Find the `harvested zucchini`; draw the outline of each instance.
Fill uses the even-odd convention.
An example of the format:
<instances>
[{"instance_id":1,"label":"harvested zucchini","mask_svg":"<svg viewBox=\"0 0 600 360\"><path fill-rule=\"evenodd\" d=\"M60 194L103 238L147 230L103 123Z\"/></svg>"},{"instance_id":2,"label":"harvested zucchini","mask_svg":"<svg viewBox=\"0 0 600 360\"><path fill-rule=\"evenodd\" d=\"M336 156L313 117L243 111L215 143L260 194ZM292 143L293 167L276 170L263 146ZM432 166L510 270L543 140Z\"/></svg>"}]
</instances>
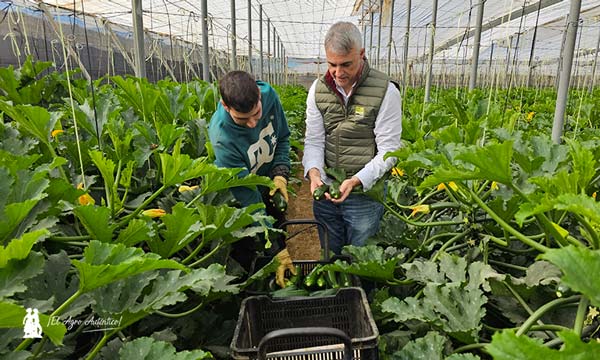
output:
<instances>
[{"instance_id":1,"label":"harvested zucchini","mask_svg":"<svg viewBox=\"0 0 600 360\"><path fill-rule=\"evenodd\" d=\"M318 201L324 198L325 193L328 191L329 187L328 185L324 184L314 190L313 195L313 199L317 201Z\"/></svg>"},{"instance_id":2,"label":"harvested zucchini","mask_svg":"<svg viewBox=\"0 0 600 360\"><path fill-rule=\"evenodd\" d=\"M282 192L277 191L271 198L271 201L279 212L284 213L287 209L288 204L287 203L284 197L281 193Z\"/></svg>"},{"instance_id":3,"label":"harvested zucchini","mask_svg":"<svg viewBox=\"0 0 600 360\"><path fill-rule=\"evenodd\" d=\"M331 185L329 187L329 193L333 199L339 199L341 195L339 188L341 184L337 181L333 181Z\"/></svg>"}]
</instances>

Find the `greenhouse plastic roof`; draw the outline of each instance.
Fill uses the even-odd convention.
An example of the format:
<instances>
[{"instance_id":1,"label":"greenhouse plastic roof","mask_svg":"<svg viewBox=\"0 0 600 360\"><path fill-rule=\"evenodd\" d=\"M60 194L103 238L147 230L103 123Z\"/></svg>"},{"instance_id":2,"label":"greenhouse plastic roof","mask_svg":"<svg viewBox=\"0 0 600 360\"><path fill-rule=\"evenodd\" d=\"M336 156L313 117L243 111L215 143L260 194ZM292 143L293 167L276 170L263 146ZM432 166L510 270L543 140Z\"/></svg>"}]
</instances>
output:
<instances>
[{"instance_id":1,"label":"greenhouse plastic roof","mask_svg":"<svg viewBox=\"0 0 600 360\"><path fill-rule=\"evenodd\" d=\"M407 0L241 0L236 2L237 53L241 55L248 54L248 4L251 3L253 51L258 51L259 28L259 6L263 8L263 51L267 53L267 18L271 24L271 54L273 50L272 27L284 45L286 56L312 63L324 57L323 38L329 26L338 21L351 21L363 29L367 55L373 63L378 54L382 62L386 62L389 39L389 17L393 18L392 57L401 62L406 36ZM480 53L480 61L488 59L505 59L516 62L528 62L535 33L536 38L534 58L539 64L555 63L559 57L570 1L566 0L497 0L485 2ZM479 1L439 0L435 36L435 62L456 63L470 60L473 46L473 35ZM144 28L148 31L174 36L176 39L201 44L200 0L142 0ZM34 5L41 2L70 11L83 12L119 25L132 26L131 0L23 0L19 2ZM431 29L432 1L412 1L411 8L408 58L410 62L422 64L426 57ZM600 0L582 1L576 52L582 63L591 61L598 43L599 33ZM227 51L231 48L231 9L229 0L210 0L208 4L209 26L209 43L212 48ZM381 36L379 40L380 3L383 9ZM373 13L373 28L371 36L371 13ZM509 43L513 50L508 50Z\"/></svg>"}]
</instances>

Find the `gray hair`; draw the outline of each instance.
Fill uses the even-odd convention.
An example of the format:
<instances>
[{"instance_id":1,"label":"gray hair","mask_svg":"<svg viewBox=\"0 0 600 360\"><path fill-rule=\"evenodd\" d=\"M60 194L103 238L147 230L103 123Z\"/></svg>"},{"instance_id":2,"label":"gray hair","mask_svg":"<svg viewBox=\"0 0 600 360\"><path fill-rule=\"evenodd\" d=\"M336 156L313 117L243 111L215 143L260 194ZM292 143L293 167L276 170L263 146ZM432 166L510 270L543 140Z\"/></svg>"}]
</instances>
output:
<instances>
[{"instance_id":1,"label":"gray hair","mask_svg":"<svg viewBox=\"0 0 600 360\"><path fill-rule=\"evenodd\" d=\"M349 53L353 49L362 49L362 36L360 30L353 24L349 22L337 22L329 29L325 37L324 44L326 50L334 51L334 53L345 54Z\"/></svg>"}]
</instances>

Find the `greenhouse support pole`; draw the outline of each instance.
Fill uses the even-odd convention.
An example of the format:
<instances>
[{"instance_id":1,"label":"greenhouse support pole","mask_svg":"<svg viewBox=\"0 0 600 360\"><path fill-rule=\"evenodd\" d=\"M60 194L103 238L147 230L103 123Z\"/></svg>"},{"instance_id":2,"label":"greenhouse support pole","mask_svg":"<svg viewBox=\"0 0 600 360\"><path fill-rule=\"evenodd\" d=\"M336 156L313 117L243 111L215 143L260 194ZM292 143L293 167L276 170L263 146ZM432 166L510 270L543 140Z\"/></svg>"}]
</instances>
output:
<instances>
[{"instance_id":1,"label":"greenhouse support pole","mask_svg":"<svg viewBox=\"0 0 600 360\"><path fill-rule=\"evenodd\" d=\"M378 33L377 50L376 57L377 55L376 62L377 68L379 71L380 59L381 39L382 22L383 18L383 0L380 0L379 9L379 16Z\"/></svg>"},{"instance_id":2,"label":"greenhouse support pole","mask_svg":"<svg viewBox=\"0 0 600 360\"><path fill-rule=\"evenodd\" d=\"M469 85L469 91L475 89L477 81L477 71L479 60L479 55L482 25L484 9L484 0L480 0L478 9L477 14L474 41L472 58L471 71Z\"/></svg>"},{"instance_id":3,"label":"greenhouse support pole","mask_svg":"<svg viewBox=\"0 0 600 360\"><path fill-rule=\"evenodd\" d=\"M408 62L409 42L410 29L411 19L411 0L407 0L406 28L404 38L404 57L403 61L404 61L403 84L403 93L406 93L406 89L408 80L408 76L409 66Z\"/></svg>"},{"instance_id":4,"label":"greenhouse support pole","mask_svg":"<svg viewBox=\"0 0 600 360\"><path fill-rule=\"evenodd\" d=\"M142 7L141 0L132 0L132 9L134 37L135 61L136 66L135 69L135 75L140 78L146 77L145 60L144 35L143 28L143 20Z\"/></svg>"},{"instance_id":5,"label":"greenhouse support pole","mask_svg":"<svg viewBox=\"0 0 600 360\"><path fill-rule=\"evenodd\" d=\"M203 80L209 82L210 82L210 62L209 53L208 30L208 21L207 0L201 0L201 13L202 35L202 51L203 73Z\"/></svg>"},{"instance_id":6,"label":"greenhouse support pole","mask_svg":"<svg viewBox=\"0 0 600 360\"><path fill-rule=\"evenodd\" d=\"M370 33L369 50L368 55L369 53L369 62L370 60L373 64L373 53L372 55L373 47L373 31L374 15L371 7L370 10Z\"/></svg>"},{"instance_id":7,"label":"greenhouse support pole","mask_svg":"<svg viewBox=\"0 0 600 360\"><path fill-rule=\"evenodd\" d=\"M567 31L569 23L569 14L567 14L561 44L560 54L562 55L563 54L567 36ZM560 58L557 62L557 71L555 79L555 87L558 88L559 84L560 75L562 71L561 67L562 65Z\"/></svg>"},{"instance_id":8,"label":"greenhouse support pole","mask_svg":"<svg viewBox=\"0 0 600 360\"><path fill-rule=\"evenodd\" d=\"M248 0L248 69L249 73L253 74L252 59L252 6L252 0ZM261 30L262 32L262 27Z\"/></svg>"},{"instance_id":9,"label":"greenhouse support pole","mask_svg":"<svg viewBox=\"0 0 600 360\"><path fill-rule=\"evenodd\" d=\"M537 35L538 26L541 7L541 2L540 0L538 7L536 18L536 21L533 34L532 43L530 53L528 66L528 70L527 87L531 87L531 85L533 78L533 63L535 46Z\"/></svg>"},{"instance_id":10,"label":"greenhouse support pole","mask_svg":"<svg viewBox=\"0 0 600 360\"><path fill-rule=\"evenodd\" d=\"M270 51L271 53L270 46L270 18L267 18L267 39L266 43L267 43L266 63L267 70L267 74L266 78L267 82L270 82L271 71L270 66Z\"/></svg>"},{"instance_id":11,"label":"greenhouse support pole","mask_svg":"<svg viewBox=\"0 0 600 360\"><path fill-rule=\"evenodd\" d=\"M431 32L429 44L428 63L428 67L426 80L424 100L426 103L430 101L431 83L432 79L433 59L435 43L435 35L437 23L438 0L433 0L432 14L431 27Z\"/></svg>"},{"instance_id":12,"label":"greenhouse support pole","mask_svg":"<svg viewBox=\"0 0 600 360\"><path fill-rule=\"evenodd\" d=\"M278 80L280 84L283 84L283 44L280 37L278 35Z\"/></svg>"},{"instance_id":13,"label":"greenhouse support pole","mask_svg":"<svg viewBox=\"0 0 600 360\"><path fill-rule=\"evenodd\" d=\"M569 14L569 21L567 27L567 33L564 51L561 55L562 63L555 111L552 132L552 139L555 144L560 144L564 125L564 119L568 94L570 78L571 72L578 25L581 6L581 0L571 0L571 4Z\"/></svg>"},{"instance_id":14,"label":"greenhouse support pole","mask_svg":"<svg viewBox=\"0 0 600 360\"><path fill-rule=\"evenodd\" d=\"M391 77L391 59L393 40L393 24L394 16L393 18L394 12L395 0L391 0L390 11L389 32L388 50L387 63L387 75Z\"/></svg>"},{"instance_id":15,"label":"greenhouse support pole","mask_svg":"<svg viewBox=\"0 0 600 360\"><path fill-rule=\"evenodd\" d=\"M600 30L599 33L595 51L594 55L594 59L593 61L591 78L589 90L590 94L592 92L595 85L596 68L597 66L598 53L600 50Z\"/></svg>"},{"instance_id":16,"label":"greenhouse support pole","mask_svg":"<svg viewBox=\"0 0 600 360\"><path fill-rule=\"evenodd\" d=\"M273 48L272 55L272 69L271 82L275 83L276 81L276 61L277 63L276 54L276 37L275 26L273 25L272 33L273 35L272 50Z\"/></svg>"},{"instance_id":17,"label":"greenhouse support pole","mask_svg":"<svg viewBox=\"0 0 600 360\"><path fill-rule=\"evenodd\" d=\"M231 8L231 19L232 39L232 43L231 66L231 70L236 70L237 68L237 43L236 38L237 40L236 23L236 15L235 0L230 0Z\"/></svg>"},{"instance_id":18,"label":"greenhouse support pole","mask_svg":"<svg viewBox=\"0 0 600 360\"><path fill-rule=\"evenodd\" d=\"M263 20L262 15L263 13L262 4L259 4L259 25L258 23L259 29L259 52L260 56L259 67L259 73L258 75L260 80L264 80L264 67L263 46Z\"/></svg>"}]
</instances>

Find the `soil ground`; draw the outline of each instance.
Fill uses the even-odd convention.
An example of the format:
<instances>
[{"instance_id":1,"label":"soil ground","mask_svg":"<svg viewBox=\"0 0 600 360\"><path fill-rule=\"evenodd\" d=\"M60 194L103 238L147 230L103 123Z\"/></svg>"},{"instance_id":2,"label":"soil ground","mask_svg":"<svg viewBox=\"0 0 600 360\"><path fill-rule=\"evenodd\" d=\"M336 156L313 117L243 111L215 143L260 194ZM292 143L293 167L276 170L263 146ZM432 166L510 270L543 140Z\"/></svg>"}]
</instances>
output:
<instances>
[{"instance_id":1,"label":"soil ground","mask_svg":"<svg viewBox=\"0 0 600 360\"><path fill-rule=\"evenodd\" d=\"M320 259L320 244L317 230L315 226L300 225L288 226L288 238L287 247L291 257L295 260L316 260ZM300 169L296 177L303 180L299 185L293 185L296 195L290 194L287 215L287 220L306 219L314 219L312 208L312 197L309 182L303 178L303 169Z\"/></svg>"}]
</instances>

